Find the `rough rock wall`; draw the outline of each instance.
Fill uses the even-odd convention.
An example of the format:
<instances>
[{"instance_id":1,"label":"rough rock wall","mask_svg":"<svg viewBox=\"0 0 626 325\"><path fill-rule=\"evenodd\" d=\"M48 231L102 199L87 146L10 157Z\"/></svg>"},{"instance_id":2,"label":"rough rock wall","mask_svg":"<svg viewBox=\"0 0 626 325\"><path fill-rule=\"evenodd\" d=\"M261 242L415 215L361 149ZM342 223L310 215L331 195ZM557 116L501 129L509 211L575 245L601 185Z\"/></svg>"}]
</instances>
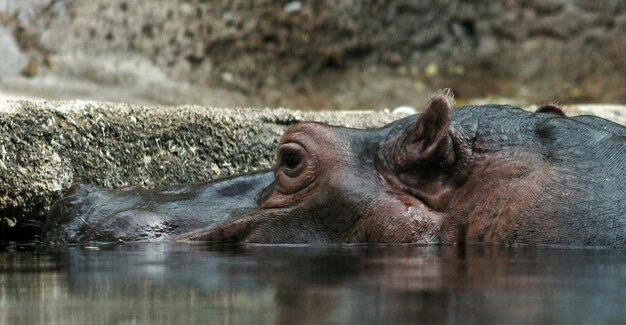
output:
<instances>
[{"instance_id":1,"label":"rough rock wall","mask_svg":"<svg viewBox=\"0 0 626 325\"><path fill-rule=\"evenodd\" d=\"M301 120L315 120L332 124L364 128L380 127L400 116L382 113L342 113L338 112L304 113L295 111L262 109L223 109L186 106L180 107L146 107L123 104L84 102L0 101L0 240L28 232L32 234L50 206L72 183L89 183L107 187L119 187L132 184L149 187L206 181L220 176L272 167L277 141L287 126Z\"/></svg>"},{"instance_id":2,"label":"rough rock wall","mask_svg":"<svg viewBox=\"0 0 626 325\"><path fill-rule=\"evenodd\" d=\"M626 66L626 2L618 0L482 1L438 0L352 1L346 0L296 1L262 0L257 1L203 0L177 1L162 0L148 1L110 0L77 1L72 0L50 0L51 5L42 9L33 21L33 30L39 45L57 55L58 61L67 66L76 61L63 59L64 55L86 55L93 59L107 53L141 55L174 79L216 87L222 87L247 96L248 104L275 106L365 108L379 108L408 103L434 88L451 87L459 98L490 96L519 96L535 101L559 99L565 101L626 101L626 93L623 86ZM74 73L90 74L92 78L102 78L97 68L67 67ZM101 82L116 82L107 77Z\"/></svg>"}]
</instances>

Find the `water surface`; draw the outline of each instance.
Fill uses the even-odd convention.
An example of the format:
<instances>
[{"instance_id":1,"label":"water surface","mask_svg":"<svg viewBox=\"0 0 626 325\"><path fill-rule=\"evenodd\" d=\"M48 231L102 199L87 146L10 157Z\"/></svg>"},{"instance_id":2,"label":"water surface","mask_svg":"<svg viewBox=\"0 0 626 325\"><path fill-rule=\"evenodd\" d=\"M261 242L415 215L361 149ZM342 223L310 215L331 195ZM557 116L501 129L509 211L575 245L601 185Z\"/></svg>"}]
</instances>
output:
<instances>
[{"instance_id":1,"label":"water surface","mask_svg":"<svg viewBox=\"0 0 626 325\"><path fill-rule=\"evenodd\" d=\"M109 247L72 247L55 251L39 251L17 247L0 247L0 324L194 324L274 324L418 324L438 323L465 324L489 323L506 324L620 324L626 319L626 249L551 248L486 246L329 246L323 247L285 246L213 245L161 243L124 245Z\"/></svg>"}]
</instances>

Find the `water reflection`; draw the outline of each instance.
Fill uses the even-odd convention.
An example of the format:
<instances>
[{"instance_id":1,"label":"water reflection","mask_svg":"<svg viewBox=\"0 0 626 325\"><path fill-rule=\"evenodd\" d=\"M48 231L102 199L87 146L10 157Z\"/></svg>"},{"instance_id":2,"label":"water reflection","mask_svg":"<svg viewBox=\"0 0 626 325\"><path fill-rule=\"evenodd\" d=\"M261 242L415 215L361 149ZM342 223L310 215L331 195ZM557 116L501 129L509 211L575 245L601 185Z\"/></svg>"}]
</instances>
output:
<instances>
[{"instance_id":1,"label":"water reflection","mask_svg":"<svg viewBox=\"0 0 626 325\"><path fill-rule=\"evenodd\" d=\"M620 323L626 315L626 250L510 247L492 246L339 246L315 247L193 245L189 244L135 244L93 250L75 247L55 252L23 251L5 248L0 254L0 324L34 323L91 324L201 323L240 324L278 323L319 324L354 323L517 323Z\"/></svg>"}]
</instances>

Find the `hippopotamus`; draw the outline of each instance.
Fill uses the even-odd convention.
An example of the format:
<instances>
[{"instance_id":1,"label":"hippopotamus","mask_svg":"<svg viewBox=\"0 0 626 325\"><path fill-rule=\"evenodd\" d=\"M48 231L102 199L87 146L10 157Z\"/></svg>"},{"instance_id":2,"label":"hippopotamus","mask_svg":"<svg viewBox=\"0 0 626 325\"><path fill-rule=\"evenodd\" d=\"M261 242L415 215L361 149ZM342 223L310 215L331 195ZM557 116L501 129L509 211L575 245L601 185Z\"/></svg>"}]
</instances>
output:
<instances>
[{"instance_id":1,"label":"hippopotamus","mask_svg":"<svg viewBox=\"0 0 626 325\"><path fill-rule=\"evenodd\" d=\"M626 246L626 127L598 117L586 116L567 117L557 105L546 105L533 112L506 105L469 106L453 109L446 96L434 96L421 113L398 120L376 130L361 130L309 122L297 123L288 128L278 144L274 169L231 177L202 184L181 185L152 189L137 187L102 189L88 185L74 185L52 210L48 219L48 238L70 242L166 240L279 244L284 243L314 244L335 243L497 244L530 244Z\"/></svg>"}]
</instances>

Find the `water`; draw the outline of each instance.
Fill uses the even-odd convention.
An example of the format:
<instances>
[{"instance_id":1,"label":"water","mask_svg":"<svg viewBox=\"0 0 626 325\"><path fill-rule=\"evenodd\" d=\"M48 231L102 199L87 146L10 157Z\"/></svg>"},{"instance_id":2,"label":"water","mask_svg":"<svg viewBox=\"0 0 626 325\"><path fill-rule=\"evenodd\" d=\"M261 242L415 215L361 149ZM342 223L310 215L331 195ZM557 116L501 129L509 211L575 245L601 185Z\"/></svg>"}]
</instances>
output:
<instances>
[{"instance_id":1,"label":"water","mask_svg":"<svg viewBox=\"0 0 626 325\"><path fill-rule=\"evenodd\" d=\"M324 247L238 246L162 243L93 248L71 247L67 249L43 252L11 247L0 248L0 324L258 324L268 323L289 324L423 324L434 323L467 324L485 323L508 324L620 324L626 319L626 249L543 248L487 246L330 246Z\"/></svg>"}]
</instances>

